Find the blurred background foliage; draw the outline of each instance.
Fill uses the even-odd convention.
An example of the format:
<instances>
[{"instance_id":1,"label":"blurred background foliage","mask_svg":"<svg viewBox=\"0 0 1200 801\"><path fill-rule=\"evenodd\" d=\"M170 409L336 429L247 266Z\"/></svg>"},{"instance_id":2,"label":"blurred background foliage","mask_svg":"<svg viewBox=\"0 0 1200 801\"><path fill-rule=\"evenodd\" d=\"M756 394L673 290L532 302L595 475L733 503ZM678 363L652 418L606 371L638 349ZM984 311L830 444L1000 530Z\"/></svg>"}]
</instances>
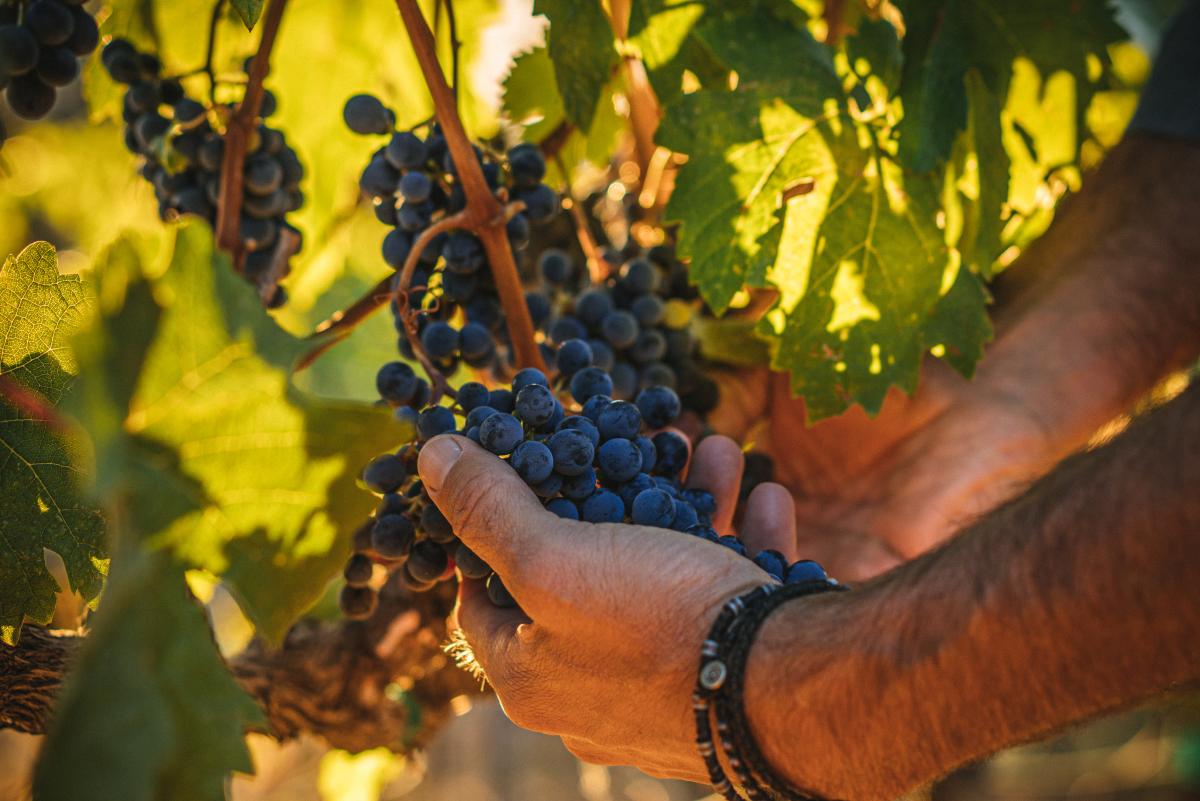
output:
<instances>
[{"instance_id":1,"label":"blurred background foliage","mask_svg":"<svg viewBox=\"0 0 1200 801\"><path fill-rule=\"evenodd\" d=\"M309 168L303 187L308 202L294 217L307 241L288 284L291 301L275 318L287 330L299 336L371 287L387 271L377 255L384 231L358 195L357 174L375 146L346 130L339 113L347 96L360 91L376 93L398 113L401 128L428 119L433 109L392 3L291 0L267 84L280 100L276 120ZM634 771L578 764L555 740L512 728L493 702L463 712L416 765L379 750L353 756L308 740L281 746L263 737L249 739L258 775L234 779L231 796L239 801L373 801L377 799L424 801L681 801L706 797L704 787L652 780ZM88 103L77 84L64 93L49 121L27 127L5 116L12 137L0 152L0 253L16 253L34 239L55 244L63 272L84 272L123 232L133 232L147 251L169 255L170 237L158 219L151 189L138 175L113 117L120 95L94 62L87 67ZM939 801L1042 799L1182 800L1200 797L1200 707L1187 698L1098 722L1051 742L1015 749L959 772L929 792ZM545 50L534 49L543 39L543 23L531 16L532 0L454 0L460 39L459 110L474 137L519 136L522 123L533 140L548 133L563 116L562 107L527 100L555 77ZM1062 106L1074 104L1073 84L1018 61L1005 103L1005 149L1012 162L1008 202L1017 212L1008 222L1000 269L1049 225L1057 199L1080 185L1074 150L1076 132L1063 122ZM1095 96L1083 119L1089 131L1077 161L1087 170L1117 141L1133 111L1162 27L1176 4L1170 0L1122 0L1118 18L1134 39L1111 47L1112 82ZM142 44L155 44L170 73L189 73L201 65L212 0L175 0L155 3L99 3L106 33L122 32ZM374 365L395 357L395 333L386 315L378 315L295 380L300 387L328 397L371 400ZM586 185L617 146L626 147L620 79L607 88L588 136L576 135L562 152L564 163L581 167L572 177ZM191 588L205 601L223 652L233 654L248 642L253 629L226 591L203 573L194 573ZM24 798L38 739L0 731L0 801ZM220 18L214 65L218 75L233 79L258 40L229 9ZM432 0L424 0L427 17L435 22L443 63L451 63L448 22ZM79 600L65 593L60 602L60 625L79 618ZM508 87L509 126L502 126L501 102L514 57L519 67ZM232 82L217 88L217 101L235 99L241 91ZM208 91L202 76L187 78L189 89Z\"/></svg>"}]
</instances>

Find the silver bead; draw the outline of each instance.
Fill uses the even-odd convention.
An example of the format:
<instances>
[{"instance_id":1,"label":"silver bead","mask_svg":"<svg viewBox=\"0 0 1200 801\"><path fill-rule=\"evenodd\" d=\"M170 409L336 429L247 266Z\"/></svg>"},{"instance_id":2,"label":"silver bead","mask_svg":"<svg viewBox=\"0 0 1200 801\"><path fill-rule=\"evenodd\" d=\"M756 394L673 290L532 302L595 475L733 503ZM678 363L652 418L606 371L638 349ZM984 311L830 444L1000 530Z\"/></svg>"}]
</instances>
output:
<instances>
[{"instance_id":1,"label":"silver bead","mask_svg":"<svg viewBox=\"0 0 1200 801\"><path fill-rule=\"evenodd\" d=\"M722 686L727 676L727 669L725 663L719 660L712 660L705 664L700 673L699 678L701 686L708 690L716 690Z\"/></svg>"}]
</instances>

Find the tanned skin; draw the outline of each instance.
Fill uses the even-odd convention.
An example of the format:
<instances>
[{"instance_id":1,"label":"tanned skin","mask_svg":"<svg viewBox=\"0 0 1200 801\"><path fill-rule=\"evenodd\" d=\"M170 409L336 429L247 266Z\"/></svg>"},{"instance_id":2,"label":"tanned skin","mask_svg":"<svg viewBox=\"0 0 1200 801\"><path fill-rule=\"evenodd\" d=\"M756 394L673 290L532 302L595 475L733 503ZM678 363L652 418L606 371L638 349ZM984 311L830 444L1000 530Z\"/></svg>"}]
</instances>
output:
<instances>
[{"instance_id":1,"label":"tanned skin","mask_svg":"<svg viewBox=\"0 0 1200 801\"><path fill-rule=\"evenodd\" d=\"M1200 680L1200 385L1180 397L1150 413L1107 446L1070 458L1027 492L944 545L852 593L786 605L766 623L748 664L746 684L751 725L769 760L795 784L834 799L891 799L964 763L1004 747L1046 736L1068 725Z\"/></svg>"},{"instance_id":2,"label":"tanned skin","mask_svg":"<svg viewBox=\"0 0 1200 801\"><path fill-rule=\"evenodd\" d=\"M994 344L971 383L934 368L913 398L894 396L875 421L855 412L806 428L803 407L774 391L765 405L732 393L719 424L765 415L785 486L764 484L750 496L738 533L751 549L776 548L795 558L823 551L862 578L926 552L852 592L790 603L768 620L750 656L745 706L757 740L776 770L799 788L837 799L893 798L972 759L1200 679L1200 391L1194 388L1146 415L1108 445L1078 454L1097 427L1124 411L1163 377L1200 354L1200 147L1134 136L1113 153L1103 169L1008 278ZM464 438L444 436L426 443L418 463L426 488L462 539L499 572L521 609L492 608L478 582L464 582L457 619L506 711L518 725L560 736L571 751L589 762L634 765L653 775L702 781L706 773L694 746L690 704L699 645L723 602L764 580L752 563L708 542L658 529L564 521L547 512L514 471ZM714 526L730 532L742 466L740 448L716 435L701 442L689 468L688 484L713 491L719 504Z\"/></svg>"}]
</instances>

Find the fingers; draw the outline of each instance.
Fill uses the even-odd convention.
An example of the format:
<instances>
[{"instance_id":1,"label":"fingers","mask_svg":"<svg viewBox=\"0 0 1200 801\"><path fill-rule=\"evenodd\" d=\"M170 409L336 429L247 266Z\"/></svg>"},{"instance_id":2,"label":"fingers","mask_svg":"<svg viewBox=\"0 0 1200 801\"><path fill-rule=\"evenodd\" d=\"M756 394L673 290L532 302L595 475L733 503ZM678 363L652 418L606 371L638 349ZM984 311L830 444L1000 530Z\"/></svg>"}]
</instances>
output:
<instances>
[{"instance_id":1,"label":"fingers","mask_svg":"<svg viewBox=\"0 0 1200 801\"><path fill-rule=\"evenodd\" d=\"M458 599L454 614L455 624L464 634L470 647L475 662L489 678L498 673L509 659L513 658L518 641L516 634L518 627L530 619L518 608L500 608L493 605L488 598L484 581L467 579L460 583Z\"/></svg>"},{"instance_id":2,"label":"fingers","mask_svg":"<svg viewBox=\"0 0 1200 801\"><path fill-rule=\"evenodd\" d=\"M742 521L741 538L750 554L755 554L763 550L777 550L791 562L797 559L795 504L791 493L780 484L768 482L759 485L750 493Z\"/></svg>"},{"instance_id":3,"label":"fingers","mask_svg":"<svg viewBox=\"0 0 1200 801\"><path fill-rule=\"evenodd\" d=\"M542 554L554 549L554 541L568 523L545 511L534 494L515 471L495 456L463 437L443 435L432 439L422 447L418 463L420 476L429 495L450 523L456 535L471 549L503 576L509 590L519 594L520 575L538 573L533 562L542 563Z\"/></svg>"},{"instance_id":4,"label":"fingers","mask_svg":"<svg viewBox=\"0 0 1200 801\"><path fill-rule=\"evenodd\" d=\"M689 488L705 489L713 494L716 500L716 511L713 516L713 527L721 534L730 533L741 483L744 460L742 452L737 443L727 437L714 435L702 440L693 453L687 483Z\"/></svg>"}]
</instances>

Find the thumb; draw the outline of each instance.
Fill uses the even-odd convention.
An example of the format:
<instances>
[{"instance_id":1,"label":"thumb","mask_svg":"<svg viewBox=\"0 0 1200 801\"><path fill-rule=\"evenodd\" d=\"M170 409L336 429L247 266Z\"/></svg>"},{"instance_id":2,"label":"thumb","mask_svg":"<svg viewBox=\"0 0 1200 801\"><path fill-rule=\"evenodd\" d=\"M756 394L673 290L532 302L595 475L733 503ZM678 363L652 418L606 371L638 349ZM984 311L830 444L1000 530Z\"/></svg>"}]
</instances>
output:
<instances>
[{"instance_id":1,"label":"thumb","mask_svg":"<svg viewBox=\"0 0 1200 801\"><path fill-rule=\"evenodd\" d=\"M524 576L535 574L547 550L552 549L558 528L569 522L545 511L535 495L517 473L496 456L461 436L443 435L434 438L421 447L417 468L426 491L453 528L455 535L503 576L506 586L516 594Z\"/></svg>"}]
</instances>

